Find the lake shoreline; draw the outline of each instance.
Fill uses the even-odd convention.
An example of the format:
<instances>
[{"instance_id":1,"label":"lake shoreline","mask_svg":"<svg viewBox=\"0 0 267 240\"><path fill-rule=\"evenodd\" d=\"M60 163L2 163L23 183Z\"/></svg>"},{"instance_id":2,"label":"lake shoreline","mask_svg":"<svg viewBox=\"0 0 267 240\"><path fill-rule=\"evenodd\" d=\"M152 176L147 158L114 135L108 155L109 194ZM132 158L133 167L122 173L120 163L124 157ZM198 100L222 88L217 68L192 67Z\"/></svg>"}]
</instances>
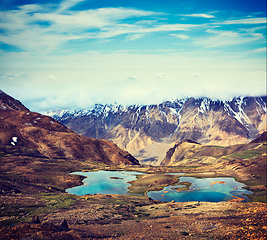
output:
<instances>
[{"instance_id":1,"label":"lake shoreline","mask_svg":"<svg viewBox=\"0 0 267 240\"><path fill-rule=\"evenodd\" d=\"M144 196L162 202L178 202L201 201L217 202L224 201L233 201L246 202L251 199L247 195L254 193L245 189L246 185L243 184L236 181L231 177L221 178L223 177L214 177L210 173L206 174L200 173L201 177L190 177L183 173L148 173L150 174L130 171L98 170L100 171L75 172L70 174L81 175L87 177L83 181L83 185L68 189L66 189L66 192L77 195L104 194L119 194L126 195L130 194ZM210 177L202 177L207 175Z\"/></svg>"}]
</instances>

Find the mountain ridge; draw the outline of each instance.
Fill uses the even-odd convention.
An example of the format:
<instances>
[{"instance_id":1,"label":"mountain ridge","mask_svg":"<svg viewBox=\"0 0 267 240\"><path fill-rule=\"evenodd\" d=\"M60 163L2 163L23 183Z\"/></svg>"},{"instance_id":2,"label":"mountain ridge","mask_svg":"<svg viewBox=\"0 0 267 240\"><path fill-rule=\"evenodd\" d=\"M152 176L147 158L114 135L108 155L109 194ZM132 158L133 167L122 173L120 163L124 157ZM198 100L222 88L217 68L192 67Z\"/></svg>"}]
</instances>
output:
<instances>
[{"instance_id":1,"label":"mountain ridge","mask_svg":"<svg viewBox=\"0 0 267 240\"><path fill-rule=\"evenodd\" d=\"M161 165L166 166L197 166L201 163L202 164L213 164L221 162L227 159L244 159L249 158L253 159L255 157L260 159L264 157L266 153L267 131L265 131L253 140L246 144L240 144L223 147L221 146L206 145L202 145L196 142L187 139L174 145L174 147L168 150L165 157L161 163Z\"/></svg>"},{"instance_id":2,"label":"mountain ridge","mask_svg":"<svg viewBox=\"0 0 267 240\"><path fill-rule=\"evenodd\" d=\"M159 164L154 162L164 160L158 154L154 155L149 149L152 145L155 148L162 147L164 142L165 144L163 151L166 151L176 143L185 139L189 139L204 144L225 146L249 142L266 129L266 96L262 97L247 97L239 96L227 101L217 100L206 98L197 98L189 97L170 101L166 101L160 104L146 105L135 105L125 106L113 104L96 104L94 108L90 110L51 112L46 114L56 119L77 133L87 136L112 141L135 156L142 160L154 159L154 161L146 163Z\"/></svg>"}]
</instances>

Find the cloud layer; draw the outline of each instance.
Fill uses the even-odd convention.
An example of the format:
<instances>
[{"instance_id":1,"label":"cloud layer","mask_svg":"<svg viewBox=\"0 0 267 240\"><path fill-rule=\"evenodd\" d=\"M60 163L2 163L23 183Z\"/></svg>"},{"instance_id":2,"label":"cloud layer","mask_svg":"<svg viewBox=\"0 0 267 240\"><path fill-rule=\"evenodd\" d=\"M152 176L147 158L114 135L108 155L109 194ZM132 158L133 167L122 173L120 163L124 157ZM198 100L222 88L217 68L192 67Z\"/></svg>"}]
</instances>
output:
<instances>
[{"instance_id":1,"label":"cloud layer","mask_svg":"<svg viewBox=\"0 0 267 240\"><path fill-rule=\"evenodd\" d=\"M199 1L201 8L182 4L171 12L163 3L160 10L148 5L144 8L123 5L119 6L112 4L99 7L88 7L95 1L65 0L58 3L37 3L22 5L15 5L0 11L0 76L0 88L8 93L21 100L30 108L35 111L59 109L87 108L99 103L115 101L122 104L147 103L156 103L181 96L204 96L221 99L239 95L263 95L265 87L265 68L266 12L245 12L213 10L205 10L205 6Z\"/></svg>"},{"instance_id":2,"label":"cloud layer","mask_svg":"<svg viewBox=\"0 0 267 240\"><path fill-rule=\"evenodd\" d=\"M118 37L131 41L151 35L166 33L184 40L189 38L188 34L194 36L201 31L205 41L206 38L215 43L219 37L226 36L226 40L232 44L238 45L247 42L259 40L264 40L263 32L258 29L251 27L251 25L260 25L264 27L267 18L261 17L254 17L234 19L222 19L214 14L202 13L180 14L171 20L168 13L121 7L114 8L108 7L95 9L71 10L73 6L83 1L66 0L57 5L47 4L31 4L19 6L18 10L0 11L0 27L3 32L0 37L0 42L18 47L23 51L37 53L50 53L59 48L62 44L66 43L70 44L76 41L104 40L109 40ZM235 25L245 25L250 31L245 34ZM197 19L206 19L206 21L200 23ZM209 47L216 47L216 44L210 44ZM199 44L197 40L192 43ZM229 30L229 26L234 26L230 29ZM227 30L224 29L227 25Z\"/></svg>"}]
</instances>

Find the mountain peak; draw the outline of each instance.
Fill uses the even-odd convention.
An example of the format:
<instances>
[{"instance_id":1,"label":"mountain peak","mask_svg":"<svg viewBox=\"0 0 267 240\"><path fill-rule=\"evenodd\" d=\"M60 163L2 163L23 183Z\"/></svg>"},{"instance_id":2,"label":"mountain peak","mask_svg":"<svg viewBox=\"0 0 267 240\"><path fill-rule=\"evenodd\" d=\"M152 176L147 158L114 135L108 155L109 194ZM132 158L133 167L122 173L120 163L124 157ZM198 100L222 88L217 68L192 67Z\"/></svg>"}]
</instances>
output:
<instances>
[{"instance_id":1,"label":"mountain peak","mask_svg":"<svg viewBox=\"0 0 267 240\"><path fill-rule=\"evenodd\" d=\"M5 110L11 109L15 110L24 111L29 111L29 109L24 106L20 101L15 99L1 90L0 91L0 109Z\"/></svg>"}]
</instances>

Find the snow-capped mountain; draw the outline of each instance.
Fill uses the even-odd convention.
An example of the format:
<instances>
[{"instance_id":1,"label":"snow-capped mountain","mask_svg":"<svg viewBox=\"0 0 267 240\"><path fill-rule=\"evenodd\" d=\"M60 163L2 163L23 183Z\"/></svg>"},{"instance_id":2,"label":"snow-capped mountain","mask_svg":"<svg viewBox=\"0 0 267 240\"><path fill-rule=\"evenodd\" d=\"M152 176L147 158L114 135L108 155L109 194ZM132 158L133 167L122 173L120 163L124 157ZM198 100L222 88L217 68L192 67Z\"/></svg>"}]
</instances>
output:
<instances>
[{"instance_id":1,"label":"snow-capped mountain","mask_svg":"<svg viewBox=\"0 0 267 240\"><path fill-rule=\"evenodd\" d=\"M90 137L111 140L120 147L127 150L140 160L146 160L150 163L160 161L163 156L173 143L188 139L204 144L223 145L223 146L241 143L246 143L255 138L256 135L266 129L266 97L237 97L228 101L212 100L208 98L197 98L187 98L164 102L157 105L139 105L123 106L115 104L110 104L106 105L96 104L94 108L90 110L63 111L47 112L46 114L54 118L78 133Z\"/></svg>"}]
</instances>

